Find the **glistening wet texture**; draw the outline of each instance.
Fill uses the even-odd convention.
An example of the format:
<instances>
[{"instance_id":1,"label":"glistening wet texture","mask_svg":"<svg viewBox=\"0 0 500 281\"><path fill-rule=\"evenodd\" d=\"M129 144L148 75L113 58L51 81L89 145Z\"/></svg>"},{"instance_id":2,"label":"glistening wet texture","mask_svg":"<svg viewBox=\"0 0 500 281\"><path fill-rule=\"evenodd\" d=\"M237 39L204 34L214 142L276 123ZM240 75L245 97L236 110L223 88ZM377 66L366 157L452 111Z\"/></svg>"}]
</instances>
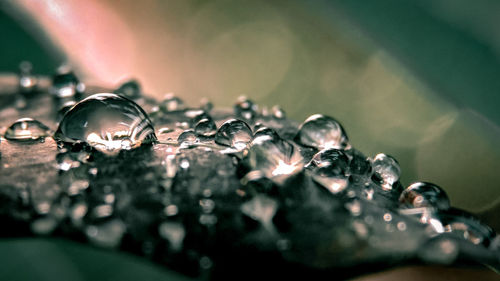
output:
<instances>
[{"instance_id":1,"label":"glistening wet texture","mask_svg":"<svg viewBox=\"0 0 500 281\"><path fill-rule=\"evenodd\" d=\"M137 82L128 82L112 94L91 95L91 90L84 94L87 98L68 109L57 126L57 116L64 97L48 98L46 90L27 95L25 90L2 96L2 113L11 124L30 113L55 134L57 141L47 136L23 142L10 138L7 129L0 145L1 159L0 217L5 226L4 236L51 235L130 252L191 276L213 279L249 279L265 275L271 278L320 277L323 273L345 278L403 264L428 263L475 266L478 262L499 269L499 238L489 227L467 212L451 207L444 189L429 183L414 183L406 189L400 181L400 167L395 159L385 153L368 158L350 145L345 131L338 121L325 115L313 115L300 125L287 119L282 109L262 110L247 98L238 100L233 112L213 110L210 105L194 109L172 94L159 102L145 98ZM13 109L12 105L21 93L26 99L26 109ZM40 130L40 126L20 126L33 135ZM126 98L118 95L130 91Z\"/></svg>"}]
</instances>

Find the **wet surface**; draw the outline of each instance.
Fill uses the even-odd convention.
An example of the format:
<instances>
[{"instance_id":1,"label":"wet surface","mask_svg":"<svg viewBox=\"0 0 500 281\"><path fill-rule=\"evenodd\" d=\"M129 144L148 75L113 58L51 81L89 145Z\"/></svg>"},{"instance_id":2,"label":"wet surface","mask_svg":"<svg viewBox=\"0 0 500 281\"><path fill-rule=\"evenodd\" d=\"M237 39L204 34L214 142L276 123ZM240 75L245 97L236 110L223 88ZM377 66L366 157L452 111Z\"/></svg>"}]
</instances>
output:
<instances>
[{"instance_id":1,"label":"wet surface","mask_svg":"<svg viewBox=\"0 0 500 281\"><path fill-rule=\"evenodd\" d=\"M284 109L262 110L248 98L239 98L232 110L216 110L211 106L191 107L171 93L161 102L144 97L138 82L130 81L113 91L79 86L86 91L75 95L50 94L48 89L76 88L80 81L70 78L51 82L37 77L36 82L53 86L25 88L21 78L17 88L5 89L0 97L1 119L0 217L5 226L3 236L31 236L35 235L61 237L102 247L128 251L193 277L230 279L243 273L248 280L265 272L269 277L316 276L326 273L345 278L404 264L427 263L476 266L482 264L499 269L499 238L489 227L467 212L451 207L444 189L429 183L415 183L406 188L399 180L401 171L396 159L384 154L367 157L351 146L345 130L336 119L322 115L313 115L300 124L286 119ZM68 98L75 103L61 113L61 107L68 107ZM23 107L16 106L20 98L26 103Z\"/></svg>"}]
</instances>

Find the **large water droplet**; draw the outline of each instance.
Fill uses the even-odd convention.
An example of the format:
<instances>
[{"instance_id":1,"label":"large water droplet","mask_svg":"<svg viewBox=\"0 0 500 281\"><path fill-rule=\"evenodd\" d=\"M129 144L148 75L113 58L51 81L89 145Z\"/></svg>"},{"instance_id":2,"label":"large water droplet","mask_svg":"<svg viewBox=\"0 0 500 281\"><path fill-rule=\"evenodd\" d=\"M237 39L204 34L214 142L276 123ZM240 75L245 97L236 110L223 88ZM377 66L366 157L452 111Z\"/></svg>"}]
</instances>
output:
<instances>
[{"instance_id":1,"label":"large water droplet","mask_svg":"<svg viewBox=\"0 0 500 281\"><path fill-rule=\"evenodd\" d=\"M381 153L376 155L372 162L373 171L374 173L372 178L376 181L381 184L381 187L385 190L389 190L393 189L393 185L399 180L400 174L400 167L398 162L392 157L385 154Z\"/></svg>"},{"instance_id":2,"label":"large water droplet","mask_svg":"<svg viewBox=\"0 0 500 281\"><path fill-rule=\"evenodd\" d=\"M160 236L167 240L169 244L170 249L175 252L182 250L183 241L185 236L185 230L183 225L177 222L171 222L167 221L160 224L158 229Z\"/></svg>"},{"instance_id":3,"label":"large water droplet","mask_svg":"<svg viewBox=\"0 0 500 281\"><path fill-rule=\"evenodd\" d=\"M218 144L235 148L235 149L240 150L244 149L247 145L252 139L252 132L249 126L244 122L240 120L235 119L231 119L223 123L216 133L215 138L215 142Z\"/></svg>"},{"instance_id":4,"label":"large water droplet","mask_svg":"<svg viewBox=\"0 0 500 281\"><path fill-rule=\"evenodd\" d=\"M50 89L51 94L59 98L65 98L74 97L75 95L82 94L85 90L85 84L81 83L73 72L66 68L63 68L53 77L52 86Z\"/></svg>"},{"instance_id":5,"label":"large water droplet","mask_svg":"<svg viewBox=\"0 0 500 281\"><path fill-rule=\"evenodd\" d=\"M423 182L418 182L411 185L404 190L400 196L399 201L406 207L415 208L428 207L432 207L441 210L447 210L450 206L450 202L444 190L435 184Z\"/></svg>"},{"instance_id":6,"label":"large water droplet","mask_svg":"<svg viewBox=\"0 0 500 281\"><path fill-rule=\"evenodd\" d=\"M151 143L156 140L153 126L144 110L132 101L123 97L114 94L106 93L92 95L78 103L66 113L57 130L55 136L60 141L72 143L84 142L92 146L98 150L108 154L114 154L122 150L128 150L136 148L145 143Z\"/></svg>"},{"instance_id":7,"label":"large water droplet","mask_svg":"<svg viewBox=\"0 0 500 281\"><path fill-rule=\"evenodd\" d=\"M139 84L136 80L132 79L124 83L118 88L113 93L118 94L126 97L132 99L137 99L141 97L142 92L140 84Z\"/></svg>"},{"instance_id":8,"label":"large water droplet","mask_svg":"<svg viewBox=\"0 0 500 281\"><path fill-rule=\"evenodd\" d=\"M342 126L334 119L330 117L318 114L311 116L304 121L299 128L299 131L295 139L299 143L305 146L312 147L317 149L336 148L344 148L348 146L348 138Z\"/></svg>"},{"instance_id":9,"label":"large water droplet","mask_svg":"<svg viewBox=\"0 0 500 281\"><path fill-rule=\"evenodd\" d=\"M30 141L42 139L50 135L50 129L46 126L40 122L31 118L22 118L13 123L6 131L4 137L9 140L14 141Z\"/></svg>"},{"instance_id":10,"label":"large water droplet","mask_svg":"<svg viewBox=\"0 0 500 281\"><path fill-rule=\"evenodd\" d=\"M251 146L246 154L244 160L247 166L253 171L260 171L263 175L277 183L281 184L290 176L302 170L304 164L304 160L298 148L292 144L282 139L274 139L268 135L264 135L254 139L251 144Z\"/></svg>"}]
</instances>

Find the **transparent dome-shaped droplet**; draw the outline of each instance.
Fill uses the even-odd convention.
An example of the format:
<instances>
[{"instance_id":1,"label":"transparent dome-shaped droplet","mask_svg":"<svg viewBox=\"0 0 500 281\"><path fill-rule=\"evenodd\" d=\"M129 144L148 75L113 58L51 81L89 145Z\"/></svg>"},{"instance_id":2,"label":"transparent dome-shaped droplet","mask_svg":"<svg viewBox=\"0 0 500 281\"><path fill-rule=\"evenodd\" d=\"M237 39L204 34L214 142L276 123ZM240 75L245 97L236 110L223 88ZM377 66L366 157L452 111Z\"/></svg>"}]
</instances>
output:
<instances>
[{"instance_id":1,"label":"transparent dome-shaped droplet","mask_svg":"<svg viewBox=\"0 0 500 281\"><path fill-rule=\"evenodd\" d=\"M118 94L126 97L132 99L136 99L141 97L142 93L141 87L139 83L135 80L133 79L124 83L118 88L113 93Z\"/></svg>"},{"instance_id":2,"label":"transparent dome-shaped droplet","mask_svg":"<svg viewBox=\"0 0 500 281\"><path fill-rule=\"evenodd\" d=\"M240 150L244 149L247 145L252 139L252 132L249 126L244 122L240 120L235 119L231 119L223 123L216 133L215 138L215 142L218 144L235 148L235 149Z\"/></svg>"},{"instance_id":3,"label":"transparent dome-shaped droplet","mask_svg":"<svg viewBox=\"0 0 500 281\"><path fill-rule=\"evenodd\" d=\"M398 162L392 157L386 154L380 153L375 156L372 162L372 166L374 174L373 177L375 180L379 182L384 190L389 190L393 189L393 185L399 180L400 174L400 167Z\"/></svg>"},{"instance_id":4,"label":"transparent dome-shaped droplet","mask_svg":"<svg viewBox=\"0 0 500 281\"><path fill-rule=\"evenodd\" d=\"M42 139L50 135L50 129L46 126L40 122L31 118L22 118L13 123L6 131L4 137L9 140L14 141L29 141Z\"/></svg>"},{"instance_id":5,"label":"transparent dome-shaped droplet","mask_svg":"<svg viewBox=\"0 0 500 281\"><path fill-rule=\"evenodd\" d=\"M164 98L162 102L160 104L160 108L164 111L168 112L172 111L176 111L185 109L185 106L183 100L171 93L167 93Z\"/></svg>"},{"instance_id":6,"label":"transparent dome-shaped droplet","mask_svg":"<svg viewBox=\"0 0 500 281\"><path fill-rule=\"evenodd\" d=\"M320 167L325 166L331 166L340 173L344 174L346 172L349 165L349 158L343 150L337 149L331 148L333 149L326 149L319 152L314 155L309 165Z\"/></svg>"},{"instance_id":7,"label":"transparent dome-shaped droplet","mask_svg":"<svg viewBox=\"0 0 500 281\"><path fill-rule=\"evenodd\" d=\"M274 118L279 119L284 119L286 118L286 114L285 112L280 106L276 105L272 107L272 113Z\"/></svg>"},{"instance_id":8,"label":"transparent dome-shaped droplet","mask_svg":"<svg viewBox=\"0 0 500 281\"><path fill-rule=\"evenodd\" d=\"M348 146L348 138L341 124L334 119L330 117L318 114L311 116L304 121L299 128L299 131L295 139L299 143L305 146L312 147L317 149L336 148L341 149Z\"/></svg>"},{"instance_id":9,"label":"transparent dome-shaped droplet","mask_svg":"<svg viewBox=\"0 0 500 281\"><path fill-rule=\"evenodd\" d=\"M50 89L51 94L59 98L63 98L74 97L75 95L82 94L85 90L85 85L79 81L75 74L68 69L63 68L53 77L52 86Z\"/></svg>"},{"instance_id":10,"label":"transparent dome-shaped droplet","mask_svg":"<svg viewBox=\"0 0 500 281\"><path fill-rule=\"evenodd\" d=\"M268 178L279 184L283 183L289 176L301 171L304 165L304 159L298 148L292 144L284 140L280 139L276 140L269 136L266 135L255 138L252 142L245 156L244 161L251 171L259 171Z\"/></svg>"},{"instance_id":11,"label":"transparent dome-shaped droplet","mask_svg":"<svg viewBox=\"0 0 500 281\"><path fill-rule=\"evenodd\" d=\"M271 128L265 127L260 127L260 128L256 130L254 134L254 138L260 137L263 136L268 136L275 140L277 140L281 139L281 138L275 130Z\"/></svg>"},{"instance_id":12,"label":"transparent dome-shaped droplet","mask_svg":"<svg viewBox=\"0 0 500 281\"><path fill-rule=\"evenodd\" d=\"M196 125L194 130L196 134L202 136L207 137L211 137L215 135L217 129L216 126L215 122L211 119L201 119Z\"/></svg>"},{"instance_id":13,"label":"transparent dome-shaped droplet","mask_svg":"<svg viewBox=\"0 0 500 281\"><path fill-rule=\"evenodd\" d=\"M121 150L128 150L139 147L143 144L151 143L156 140L153 126L147 115L142 108L130 100L115 94L105 93L92 95L78 103L67 112L61 122L55 136L59 140L64 142L75 143L85 142L98 150L107 154L115 154Z\"/></svg>"},{"instance_id":14,"label":"transparent dome-shaped droplet","mask_svg":"<svg viewBox=\"0 0 500 281\"><path fill-rule=\"evenodd\" d=\"M411 185L404 190L401 194L399 200L401 204L405 207L413 208L432 207L441 210L447 210L450 206L450 202L444 190L435 184L423 182L418 182Z\"/></svg>"},{"instance_id":15,"label":"transparent dome-shaped droplet","mask_svg":"<svg viewBox=\"0 0 500 281\"><path fill-rule=\"evenodd\" d=\"M327 165L320 166L313 169L311 175L313 180L325 188L332 193L336 194L343 191L347 188L349 183L348 178L343 172L339 171L338 167L335 166L335 164L325 164Z\"/></svg>"},{"instance_id":16,"label":"transparent dome-shaped droplet","mask_svg":"<svg viewBox=\"0 0 500 281\"><path fill-rule=\"evenodd\" d=\"M197 136L193 129L189 129L184 131L178 136L177 142L178 140L178 143L193 143L197 140Z\"/></svg>"},{"instance_id":17,"label":"transparent dome-shaped droplet","mask_svg":"<svg viewBox=\"0 0 500 281\"><path fill-rule=\"evenodd\" d=\"M31 63L27 61L23 61L22 63L21 61L19 68L20 68L19 81L19 88L21 93L27 93L32 92L37 89L38 79L33 75L32 74L32 65Z\"/></svg>"},{"instance_id":18,"label":"transparent dome-shaped droplet","mask_svg":"<svg viewBox=\"0 0 500 281\"><path fill-rule=\"evenodd\" d=\"M258 107L250 100L243 96L239 97L237 102L234 107L234 111L237 117L248 121L254 119L257 114Z\"/></svg>"}]
</instances>

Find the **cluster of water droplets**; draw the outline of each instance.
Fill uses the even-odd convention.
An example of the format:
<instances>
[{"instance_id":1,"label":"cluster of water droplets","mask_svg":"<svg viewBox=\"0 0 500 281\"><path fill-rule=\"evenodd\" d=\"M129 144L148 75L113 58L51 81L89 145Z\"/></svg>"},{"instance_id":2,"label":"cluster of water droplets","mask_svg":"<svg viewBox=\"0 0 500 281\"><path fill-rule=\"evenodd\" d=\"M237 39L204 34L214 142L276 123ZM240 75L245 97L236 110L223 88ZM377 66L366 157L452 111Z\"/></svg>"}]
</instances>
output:
<instances>
[{"instance_id":1,"label":"cluster of water droplets","mask_svg":"<svg viewBox=\"0 0 500 281\"><path fill-rule=\"evenodd\" d=\"M451 207L444 189L431 183L417 182L405 188L400 181L401 168L393 157L380 153L371 158L352 147L343 126L332 117L318 114L309 117L300 125L287 119L284 111L277 106L262 109L245 97L239 98L232 111L214 110L210 102L204 101L199 107L189 107L177 96L168 93L160 103L145 97L138 81L129 80L110 93L90 94L71 71L67 70L56 73L49 91L56 109L47 120L54 120L48 126L28 117L21 118L8 127L3 134L10 148L30 150L29 144L52 137L58 145L52 159L46 160L58 175L53 182L39 187L11 184L5 190L18 207L1 209L1 217L29 223L30 232L41 235L53 234L87 241L99 246L124 249L145 256L187 274L205 277L224 276L245 268L243 260L266 267L269 257L279 258L274 270L286 269L289 262L304 265L307 270L325 271L376 262L390 264L418 257L424 261L449 264L457 259L461 250L476 258L487 257L481 261L498 269L498 255L499 239L493 231L468 212ZM30 72L23 66L20 77L19 96L34 91L36 83Z\"/></svg>"}]
</instances>

